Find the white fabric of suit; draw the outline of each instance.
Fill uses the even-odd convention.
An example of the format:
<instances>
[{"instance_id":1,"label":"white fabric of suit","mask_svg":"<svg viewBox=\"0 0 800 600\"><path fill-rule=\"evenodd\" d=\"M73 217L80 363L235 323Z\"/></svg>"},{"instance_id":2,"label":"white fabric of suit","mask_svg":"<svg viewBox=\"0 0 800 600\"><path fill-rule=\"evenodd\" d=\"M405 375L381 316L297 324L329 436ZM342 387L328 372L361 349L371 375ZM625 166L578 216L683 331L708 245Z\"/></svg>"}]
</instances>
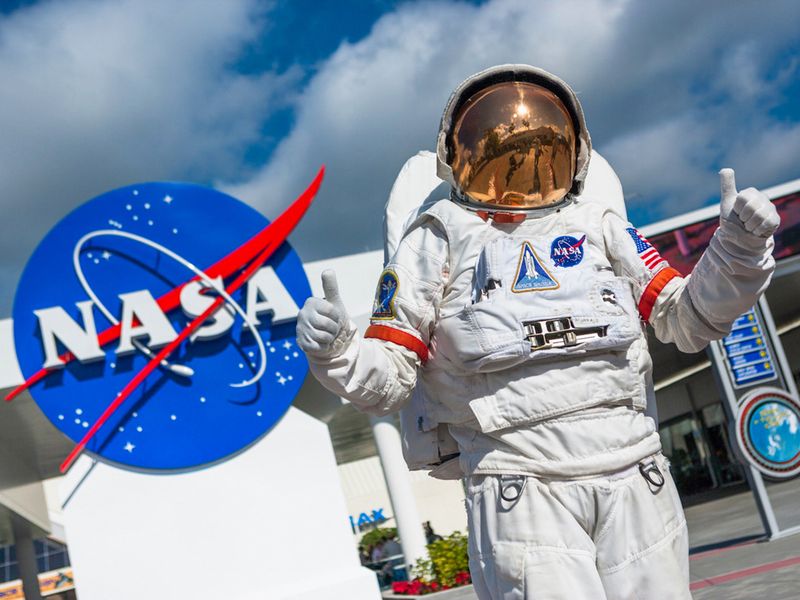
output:
<instances>
[{"instance_id":1,"label":"white fabric of suit","mask_svg":"<svg viewBox=\"0 0 800 600\"><path fill-rule=\"evenodd\" d=\"M469 541L470 567L476 592L480 599L515 600L690 600L687 528L677 491L671 478L667 477L663 487L657 488L647 483L635 466L615 474L575 480L528 478L517 499L518 482L494 475L479 475L468 478L466 489L470 537ZM660 453L654 460L662 473L668 473L667 460Z\"/></svg>"}]
</instances>

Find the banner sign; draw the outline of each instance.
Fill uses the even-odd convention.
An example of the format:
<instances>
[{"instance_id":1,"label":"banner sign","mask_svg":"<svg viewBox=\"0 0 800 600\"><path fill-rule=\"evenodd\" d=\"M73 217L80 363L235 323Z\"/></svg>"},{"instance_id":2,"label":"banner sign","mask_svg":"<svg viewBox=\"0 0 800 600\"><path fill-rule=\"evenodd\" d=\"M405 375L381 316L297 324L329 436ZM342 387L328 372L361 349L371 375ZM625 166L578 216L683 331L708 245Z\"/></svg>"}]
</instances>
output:
<instances>
[{"instance_id":1,"label":"banner sign","mask_svg":"<svg viewBox=\"0 0 800 600\"><path fill-rule=\"evenodd\" d=\"M70 567L60 569L51 571L44 573L40 573L38 577L40 588L40 593L43 597L47 597L55 595L61 592L66 592L75 589L72 570ZM21 579L15 580L0 584L0 600L25 600L25 596Z\"/></svg>"},{"instance_id":2,"label":"banner sign","mask_svg":"<svg viewBox=\"0 0 800 600\"><path fill-rule=\"evenodd\" d=\"M689 274L706 248L719 223L719 216L710 218L665 232L648 236L649 241L657 248L664 259L684 276ZM780 216L781 224L774 236L775 244L773 255L775 259L779 260L800 254L800 238L797 234L800 223L800 191L771 199Z\"/></svg>"}]
</instances>

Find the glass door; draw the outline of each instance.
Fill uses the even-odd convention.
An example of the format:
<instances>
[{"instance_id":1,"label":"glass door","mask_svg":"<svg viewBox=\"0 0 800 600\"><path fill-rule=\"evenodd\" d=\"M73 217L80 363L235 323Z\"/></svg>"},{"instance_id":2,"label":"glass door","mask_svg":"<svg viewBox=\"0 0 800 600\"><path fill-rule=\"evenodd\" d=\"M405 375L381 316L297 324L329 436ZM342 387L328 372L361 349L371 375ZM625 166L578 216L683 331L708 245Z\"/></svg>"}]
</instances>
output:
<instances>
[{"instance_id":1,"label":"glass door","mask_svg":"<svg viewBox=\"0 0 800 600\"><path fill-rule=\"evenodd\" d=\"M687 496L711 489L717 485L710 463L711 454L701 432L701 424L690 413L678 417L663 424L660 429L660 434L664 453L670 460L672 474L681 496Z\"/></svg>"},{"instance_id":2,"label":"glass door","mask_svg":"<svg viewBox=\"0 0 800 600\"><path fill-rule=\"evenodd\" d=\"M702 409L701 418L705 427L706 436L711 454L711 464L719 484L723 486L743 482L745 478L742 466L736 459L730 438L727 424L721 404L713 404Z\"/></svg>"}]
</instances>

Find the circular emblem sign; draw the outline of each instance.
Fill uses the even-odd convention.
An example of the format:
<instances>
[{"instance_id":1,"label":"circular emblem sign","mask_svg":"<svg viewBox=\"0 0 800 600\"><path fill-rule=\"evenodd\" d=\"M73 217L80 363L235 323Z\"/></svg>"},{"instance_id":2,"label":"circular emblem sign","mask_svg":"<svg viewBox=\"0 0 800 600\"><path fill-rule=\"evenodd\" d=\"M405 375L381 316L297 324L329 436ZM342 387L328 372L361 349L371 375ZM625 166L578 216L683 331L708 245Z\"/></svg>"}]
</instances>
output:
<instances>
[{"instance_id":1,"label":"circular emblem sign","mask_svg":"<svg viewBox=\"0 0 800 600\"><path fill-rule=\"evenodd\" d=\"M238 200L212 189L190 184L148 183L113 190L83 204L55 226L35 250L21 277L13 308L15 351L32 396L49 420L82 449L113 464L144 470L186 470L225 459L261 438L285 413L303 382L308 364L294 342L297 309L311 293L299 256L283 241L289 230L277 233L262 215Z\"/></svg>"},{"instance_id":2,"label":"circular emblem sign","mask_svg":"<svg viewBox=\"0 0 800 600\"><path fill-rule=\"evenodd\" d=\"M782 479L792 477L800 473L800 405L797 400L785 391L775 388L760 388L750 392L741 399L736 425L737 440L747 460L757 469L770 477Z\"/></svg>"}]
</instances>

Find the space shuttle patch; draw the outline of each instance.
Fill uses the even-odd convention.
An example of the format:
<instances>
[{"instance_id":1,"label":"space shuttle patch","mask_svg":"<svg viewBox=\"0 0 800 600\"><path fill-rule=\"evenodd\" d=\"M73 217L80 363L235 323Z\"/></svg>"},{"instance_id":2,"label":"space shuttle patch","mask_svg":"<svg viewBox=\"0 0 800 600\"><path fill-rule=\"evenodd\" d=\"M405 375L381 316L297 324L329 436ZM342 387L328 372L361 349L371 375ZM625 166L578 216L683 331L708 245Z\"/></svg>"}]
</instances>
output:
<instances>
[{"instance_id":1,"label":"space shuttle patch","mask_svg":"<svg viewBox=\"0 0 800 600\"><path fill-rule=\"evenodd\" d=\"M530 243L525 241L522 248L512 291L518 293L555 289L559 287L559 284L545 268L532 247Z\"/></svg>"}]
</instances>

